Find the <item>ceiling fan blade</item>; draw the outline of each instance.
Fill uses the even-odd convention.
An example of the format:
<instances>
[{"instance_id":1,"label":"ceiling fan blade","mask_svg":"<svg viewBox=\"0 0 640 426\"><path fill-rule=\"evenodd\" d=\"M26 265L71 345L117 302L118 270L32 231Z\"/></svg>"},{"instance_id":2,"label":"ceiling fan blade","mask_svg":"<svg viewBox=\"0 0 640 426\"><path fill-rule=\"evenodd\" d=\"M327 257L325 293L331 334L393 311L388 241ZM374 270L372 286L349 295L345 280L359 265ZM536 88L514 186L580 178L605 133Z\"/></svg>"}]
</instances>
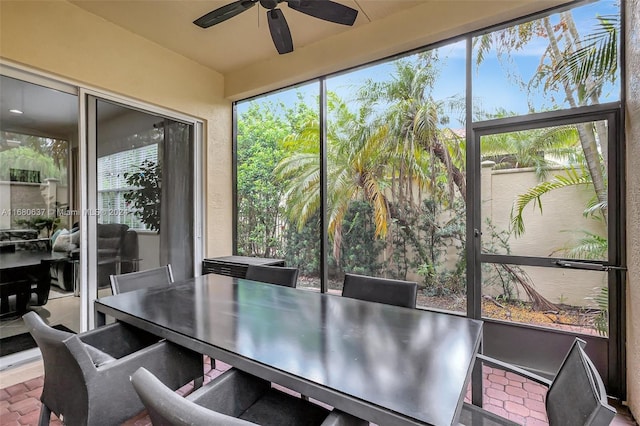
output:
<instances>
[{"instance_id":1,"label":"ceiling fan blade","mask_svg":"<svg viewBox=\"0 0 640 426\"><path fill-rule=\"evenodd\" d=\"M239 0L214 10L193 21L194 24L202 28L208 28L222 22L235 16L254 6L259 0Z\"/></svg>"},{"instance_id":2,"label":"ceiling fan blade","mask_svg":"<svg viewBox=\"0 0 640 426\"><path fill-rule=\"evenodd\" d=\"M358 14L358 11L347 6L328 0L287 0L289 7L302 13L324 20L340 24L352 26L353 25Z\"/></svg>"},{"instance_id":3,"label":"ceiling fan blade","mask_svg":"<svg viewBox=\"0 0 640 426\"><path fill-rule=\"evenodd\" d=\"M268 24L274 44L279 54L285 54L293 51L293 44L290 30L283 13L280 9L272 9L267 12Z\"/></svg>"}]
</instances>

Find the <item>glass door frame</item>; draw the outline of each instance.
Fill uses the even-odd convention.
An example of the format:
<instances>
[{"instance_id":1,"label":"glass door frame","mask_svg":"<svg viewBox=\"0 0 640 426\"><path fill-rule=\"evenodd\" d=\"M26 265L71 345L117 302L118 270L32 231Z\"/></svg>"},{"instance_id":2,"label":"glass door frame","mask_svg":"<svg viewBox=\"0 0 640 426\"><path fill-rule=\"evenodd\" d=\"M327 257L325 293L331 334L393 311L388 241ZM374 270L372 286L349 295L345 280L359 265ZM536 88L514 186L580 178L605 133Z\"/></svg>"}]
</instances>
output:
<instances>
[{"instance_id":1,"label":"glass door frame","mask_svg":"<svg viewBox=\"0 0 640 426\"><path fill-rule=\"evenodd\" d=\"M93 302L97 297L98 292L97 279L97 252L96 247L97 215L90 213L98 210L97 186L97 101L115 103L127 108L159 116L193 126L193 165L192 176L195 188L193 209L194 215L194 252L193 265L195 274L199 276L201 260L204 252L205 209L204 190L204 173L205 168L203 122L196 118L107 93L80 87L80 149L79 153L80 163L80 208L82 213L80 219L81 239L80 266L78 276L80 281L81 313L81 325L83 331L96 326ZM89 235L94 235L93 240L89 240Z\"/></svg>"},{"instance_id":2,"label":"glass door frame","mask_svg":"<svg viewBox=\"0 0 640 426\"><path fill-rule=\"evenodd\" d=\"M0 59L0 75L8 77L25 82L72 95L80 99L79 87L71 81L66 80L45 72L34 70L19 64L4 59ZM32 360L40 357L40 351L36 348L19 352L2 357L2 362L0 362L0 370L4 370L7 367ZM68 177L70 188L72 182L77 177L72 175L73 171L73 167L68 167ZM79 313L81 327L84 321L81 308ZM75 193L71 188L69 194L71 200L75 197ZM78 144L82 144L80 135L78 135ZM71 156L68 157L69 161L71 161Z\"/></svg>"},{"instance_id":3,"label":"glass door frame","mask_svg":"<svg viewBox=\"0 0 640 426\"><path fill-rule=\"evenodd\" d=\"M578 108L567 111L557 111L471 123L471 133L467 149L467 163L469 180L468 197L474 207L467 210L467 257L470 261L467 272L467 290L468 294L467 313L469 317L482 320L490 327L485 327L485 351L493 355L514 359L516 354L492 353L503 349L490 348L491 336L486 336L493 329L500 333L514 333L508 338L522 338L530 331L529 338L544 342L546 352L553 353L558 340L573 340L573 334L529 325L511 323L482 317L482 282L481 267L483 263L503 263L530 266L563 268L556 264L557 258L488 254L482 254L481 241L482 218L481 213L481 160L480 141L483 136L555 126L606 120L608 124L608 163L607 167L609 216L608 231L608 261L590 261L589 264L599 264L608 275L609 293L609 336L605 347L600 347L607 352L602 354L607 361L607 388L610 394L624 399L626 390L624 337L625 333L625 255L624 150L623 127L621 119L621 106L618 102ZM580 335L587 340L593 339Z\"/></svg>"}]
</instances>

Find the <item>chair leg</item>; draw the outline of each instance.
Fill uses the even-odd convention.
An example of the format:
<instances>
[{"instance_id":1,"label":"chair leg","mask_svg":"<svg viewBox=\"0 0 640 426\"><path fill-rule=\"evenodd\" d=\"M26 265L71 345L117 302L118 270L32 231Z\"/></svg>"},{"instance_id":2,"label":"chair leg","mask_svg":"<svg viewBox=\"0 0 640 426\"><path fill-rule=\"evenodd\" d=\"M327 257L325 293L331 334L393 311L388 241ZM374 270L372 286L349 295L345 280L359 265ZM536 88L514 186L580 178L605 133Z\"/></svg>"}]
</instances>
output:
<instances>
[{"instance_id":1,"label":"chair leg","mask_svg":"<svg viewBox=\"0 0 640 426\"><path fill-rule=\"evenodd\" d=\"M41 405L40 416L38 425L41 426L46 426L50 424L51 411L43 402Z\"/></svg>"},{"instance_id":2,"label":"chair leg","mask_svg":"<svg viewBox=\"0 0 640 426\"><path fill-rule=\"evenodd\" d=\"M208 360L209 358L211 368L210 369L209 371L211 371L215 369L216 367L216 362L213 358L206 355L204 355L205 363L207 358Z\"/></svg>"},{"instance_id":3,"label":"chair leg","mask_svg":"<svg viewBox=\"0 0 640 426\"><path fill-rule=\"evenodd\" d=\"M204 376L200 376L200 377L194 379L194 390L198 389L202 387L204 383Z\"/></svg>"}]
</instances>

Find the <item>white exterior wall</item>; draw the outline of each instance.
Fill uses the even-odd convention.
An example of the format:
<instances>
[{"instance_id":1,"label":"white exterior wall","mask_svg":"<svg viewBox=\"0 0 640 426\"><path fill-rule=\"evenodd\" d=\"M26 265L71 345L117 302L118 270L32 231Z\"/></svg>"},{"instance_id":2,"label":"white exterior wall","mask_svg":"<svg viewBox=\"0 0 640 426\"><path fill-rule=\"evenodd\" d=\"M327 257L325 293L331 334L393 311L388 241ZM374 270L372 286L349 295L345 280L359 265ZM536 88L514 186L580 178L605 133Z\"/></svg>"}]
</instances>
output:
<instances>
[{"instance_id":1,"label":"white exterior wall","mask_svg":"<svg viewBox=\"0 0 640 426\"><path fill-rule=\"evenodd\" d=\"M509 244L512 255L544 257L567 257L558 250L574 246L583 235L582 230L602 236L606 236L606 228L603 222L584 217L583 212L593 192L589 187L575 186L552 191L542 197L542 212L531 203L525 210L523 214L525 233L519 237L511 236ZM482 167L482 217L491 219L492 224L499 230L509 230L512 206L518 195L522 194L539 183L534 171L529 169L492 170L488 167ZM598 292L600 287L606 285L606 274L584 271L529 267L524 269L533 282L535 289L552 303L564 303L576 306L587 306L592 303L588 298ZM564 175L563 170L557 170L550 173L548 179L556 175ZM485 222L483 222L483 240L489 237ZM520 297L526 300L526 294L522 293Z\"/></svg>"}]
</instances>

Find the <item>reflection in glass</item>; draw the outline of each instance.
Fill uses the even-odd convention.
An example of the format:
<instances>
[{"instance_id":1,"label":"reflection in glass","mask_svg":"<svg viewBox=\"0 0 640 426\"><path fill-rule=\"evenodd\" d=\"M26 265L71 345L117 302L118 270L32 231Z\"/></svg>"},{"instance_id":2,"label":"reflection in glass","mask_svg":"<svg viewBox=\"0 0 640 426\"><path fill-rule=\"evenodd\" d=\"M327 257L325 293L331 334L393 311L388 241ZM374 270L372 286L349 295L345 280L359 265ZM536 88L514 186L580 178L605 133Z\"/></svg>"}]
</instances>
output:
<instances>
[{"instance_id":1,"label":"reflection in glass","mask_svg":"<svg viewBox=\"0 0 640 426\"><path fill-rule=\"evenodd\" d=\"M148 269L171 263L175 280L193 277L194 226L193 211L193 135L192 126L109 102L101 100L97 102L98 123L97 128L97 211L98 287L109 287L109 275Z\"/></svg>"},{"instance_id":2,"label":"reflection in glass","mask_svg":"<svg viewBox=\"0 0 640 426\"><path fill-rule=\"evenodd\" d=\"M57 228L68 226L68 198L69 194L68 169L69 141L63 139L35 136L15 132L1 131L0 136L0 181L4 182L0 200L0 229L9 230L19 228L38 231L37 237L49 238Z\"/></svg>"},{"instance_id":3,"label":"reflection in glass","mask_svg":"<svg viewBox=\"0 0 640 426\"><path fill-rule=\"evenodd\" d=\"M80 328L79 298L74 297L74 268L79 262L68 257L78 248L79 233L71 231L73 223L77 218L77 177L78 97L71 94L2 75L0 79L0 128L0 280L2 287L0 338L4 356L29 349L33 346L16 345L3 339L28 332L21 318L27 310L32 310L43 316L50 323L64 326L77 332Z\"/></svg>"}]
</instances>

